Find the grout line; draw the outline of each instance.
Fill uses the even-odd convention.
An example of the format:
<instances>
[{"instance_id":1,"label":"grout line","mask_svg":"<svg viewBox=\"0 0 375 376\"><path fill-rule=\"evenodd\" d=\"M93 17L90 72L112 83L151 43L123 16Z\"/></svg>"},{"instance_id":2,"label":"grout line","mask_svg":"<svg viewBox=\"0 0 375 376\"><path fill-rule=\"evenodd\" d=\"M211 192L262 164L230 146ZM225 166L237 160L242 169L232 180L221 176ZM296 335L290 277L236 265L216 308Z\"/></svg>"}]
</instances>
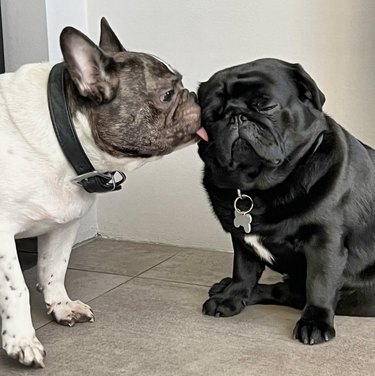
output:
<instances>
[{"instance_id":1,"label":"grout line","mask_svg":"<svg viewBox=\"0 0 375 376\"><path fill-rule=\"evenodd\" d=\"M48 325L54 322L55 322L52 318L51 320L41 326L37 328L35 328L35 331L39 331L38 330L43 328Z\"/></svg>"},{"instance_id":2,"label":"grout line","mask_svg":"<svg viewBox=\"0 0 375 376\"><path fill-rule=\"evenodd\" d=\"M72 267L68 267L68 270L72 270L86 272L90 272L94 273L110 275L128 277L132 278L136 277L136 275L132 275L122 274L114 272L108 272L97 270Z\"/></svg>"},{"instance_id":3,"label":"grout line","mask_svg":"<svg viewBox=\"0 0 375 376\"><path fill-rule=\"evenodd\" d=\"M136 277L134 276L127 280L112 288L106 291L94 298L88 301L87 302L86 304L90 303L99 298L109 293L123 285L131 281Z\"/></svg>"},{"instance_id":4,"label":"grout line","mask_svg":"<svg viewBox=\"0 0 375 376\"><path fill-rule=\"evenodd\" d=\"M183 251L178 251L178 252L162 261L143 271L137 274L135 277L139 277L139 276L156 267L176 256L181 252Z\"/></svg>"},{"instance_id":5,"label":"grout line","mask_svg":"<svg viewBox=\"0 0 375 376\"><path fill-rule=\"evenodd\" d=\"M154 280L158 281L175 283L194 286L206 287L210 288L214 283L214 282L210 285L203 284L199 283L195 283L183 281L172 280L159 278L153 277L140 277L136 276L135 278L137 278L145 280Z\"/></svg>"}]
</instances>

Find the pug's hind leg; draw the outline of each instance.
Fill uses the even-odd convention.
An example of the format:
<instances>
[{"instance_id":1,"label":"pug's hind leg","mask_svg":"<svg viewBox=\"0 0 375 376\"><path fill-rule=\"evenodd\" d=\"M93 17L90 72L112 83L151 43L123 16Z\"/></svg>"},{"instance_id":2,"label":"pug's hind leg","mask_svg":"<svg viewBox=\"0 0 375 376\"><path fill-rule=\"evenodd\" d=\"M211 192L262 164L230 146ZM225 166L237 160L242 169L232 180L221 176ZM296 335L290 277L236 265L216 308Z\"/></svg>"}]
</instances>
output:
<instances>
[{"instance_id":1,"label":"pug's hind leg","mask_svg":"<svg viewBox=\"0 0 375 376\"><path fill-rule=\"evenodd\" d=\"M268 285L266 284L259 284L255 287L251 296L247 301L247 305L262 304L269 304L287 306L298 309L303 309L306 302L305 293L300 289L295 288L291 282L288 280L286 281Z\"/></svg>"},{"instance_id":2,"label":"pug's hind leg","mask_svg":"<svg viewBox=\"0 0 375 376\"><path fill-rule=\"evenodd\" d=\"M375 317L375 289L374 285L369 287L364 287L360 289L344 290L340 291L339 298L335 313L338 315L352 316L371 317Z\"/></svg>"}]
</instances>

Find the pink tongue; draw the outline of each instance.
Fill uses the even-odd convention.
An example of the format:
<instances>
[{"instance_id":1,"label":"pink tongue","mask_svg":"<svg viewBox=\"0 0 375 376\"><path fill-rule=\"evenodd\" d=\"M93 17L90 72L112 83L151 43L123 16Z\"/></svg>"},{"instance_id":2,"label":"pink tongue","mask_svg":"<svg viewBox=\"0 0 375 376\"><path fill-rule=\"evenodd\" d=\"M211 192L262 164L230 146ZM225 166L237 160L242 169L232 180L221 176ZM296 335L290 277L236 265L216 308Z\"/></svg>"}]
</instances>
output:
<instances>
[{"instance_id":1,"label":"pink tongue","mask_svg":"<svg viewBox=\"0 0 375 376\"><path fill-rule=\"evenodd\" d=\"M208 142L208 135L206 131L202 126L196 133L197 135L207 142Z\"/></svg>"}]
</instances>

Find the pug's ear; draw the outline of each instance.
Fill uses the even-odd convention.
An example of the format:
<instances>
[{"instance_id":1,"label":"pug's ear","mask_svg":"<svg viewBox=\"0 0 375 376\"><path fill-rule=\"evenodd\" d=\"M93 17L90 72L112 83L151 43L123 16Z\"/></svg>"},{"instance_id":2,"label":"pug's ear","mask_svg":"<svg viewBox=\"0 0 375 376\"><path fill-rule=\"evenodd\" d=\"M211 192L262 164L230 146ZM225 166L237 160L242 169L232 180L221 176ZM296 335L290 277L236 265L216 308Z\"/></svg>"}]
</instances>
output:
<instances>
[{"instance_id":1,"label":"pug's ear","mask_svg":"<svg viewBox=\"0 0 375 376\"><path fill-rule=\"evenodd\" d=\"M122 52L126 51L111 28L109 24L105 18L103 17L101 20L101 30L99 46L102 50L109 53L113 53Z\"/></svg>"},{"instance_id":2,"label":"pug's ear","mask_svg":"<svg viewBox=\"0 0 375 376\"><path fill-rule=\"evenodd\" d=\"M294 79L296 83L297 87L302 98L310 100L319 111L322 111L323 106L325 102L325 97L321 90L320 90L315 82L308 73L304 70L300 64L293 64L292 67Z\"/></svg>"},{"instance_id":3,"label":"pug's ear","mask_svg":"<svg viewBox=\"0 0 375 376\"><path fill-rule=\"evenodd\" d=\"M116 94L119 84L119 80L115 71L115 61L97 46L87 37L79 31L71 27L65 27L61 33L60 38L60 44L65 63L71 77L81 95L90 99L99 104L106 103L112 100Z\"/></svg>"}]
</instances>

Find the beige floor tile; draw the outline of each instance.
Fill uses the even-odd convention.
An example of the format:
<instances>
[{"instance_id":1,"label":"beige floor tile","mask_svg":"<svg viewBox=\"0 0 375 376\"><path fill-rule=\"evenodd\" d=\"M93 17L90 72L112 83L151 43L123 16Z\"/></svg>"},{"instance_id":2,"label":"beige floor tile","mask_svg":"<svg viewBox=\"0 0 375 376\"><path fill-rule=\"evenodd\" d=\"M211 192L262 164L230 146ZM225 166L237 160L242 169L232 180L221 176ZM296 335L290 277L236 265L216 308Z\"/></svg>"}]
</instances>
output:
<instances>
[{"instance_id":1,"label":"beige floor tile","mask_svg":"<svg viewBox=\"0 0 375 376\"><path fill-rule=\"evenodd\" d=\"M160 264L140 275L141 278L150 278L173 281L210 286L225 277L230 277L232 274L233 253L229 252L208 251L197 249L187 249L180 252L175 256ZM268 269L267 268L261 279L261 283L275 283L281 279L280 275Z\"/></svg>"},{"instance_id":2,"label":"beige floor tile","mask_svg":"<svg viewBox=\"0 0 375 376\"><path fill-rule=\"evenodd\" d=\"M204 285L209 286L225 277L231 276L233 254L228 252L224 252L197 250L183 250L175 256L149 270L141 275L142 278L154 278L158 279Z\"/></svg>"},{"instance_id":3,"label":"beige floor tile","mask_svg":"<svg viewBox=\"0 0 375 376\"><path fill-rule=\"evenodd\" d=\"M73 250L69 265L70 268L83 270L94 271L130 276L134 276L164 261L179 252L179 248L164 245L136 243L132 242L101 239L97 239L94 241L86 244Z\"/></svg>"}]
</instances>

